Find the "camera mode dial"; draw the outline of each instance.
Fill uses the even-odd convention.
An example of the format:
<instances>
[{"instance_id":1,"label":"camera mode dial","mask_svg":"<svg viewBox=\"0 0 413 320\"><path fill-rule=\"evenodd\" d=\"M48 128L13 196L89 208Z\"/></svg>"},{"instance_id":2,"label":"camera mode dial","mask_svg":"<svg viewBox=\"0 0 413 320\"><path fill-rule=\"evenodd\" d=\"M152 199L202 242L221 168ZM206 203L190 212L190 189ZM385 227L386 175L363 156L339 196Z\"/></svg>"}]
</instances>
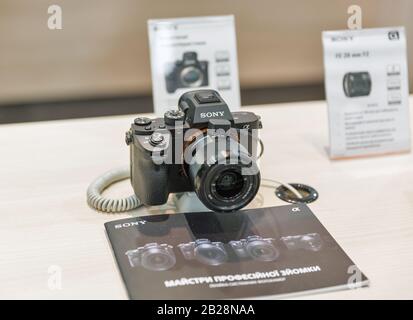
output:
<instances>
[{"instance_id":1,"label":"camera mode dial","mask_svg":"<svg viewBox=\"0 0 413 320\"><path fill-rule=\"evenodd\" d=\"M184 122L185 118L185 114L183 111L179 110L168 110L164 115L164 121L166 125L174 126L176 122L181 121L179 122Z\"/></svg>"}]
</instances>

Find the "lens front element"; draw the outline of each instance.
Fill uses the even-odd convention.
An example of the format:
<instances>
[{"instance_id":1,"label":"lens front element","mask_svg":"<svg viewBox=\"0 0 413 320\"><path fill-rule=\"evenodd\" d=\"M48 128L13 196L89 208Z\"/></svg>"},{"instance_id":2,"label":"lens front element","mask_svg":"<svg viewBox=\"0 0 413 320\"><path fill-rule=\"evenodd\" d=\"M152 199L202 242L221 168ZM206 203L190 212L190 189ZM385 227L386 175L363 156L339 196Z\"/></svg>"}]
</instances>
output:
<instances>
[{"instance_id":1,"label":"lens front element","mask_svg":"<svg viewBox=\"0 0 413 320\"><path fill-rule=\"evenodd\" d=\"M233 198L239 195L242 190L244 186L244 180L240 172L232 169L228 169L220 174L217 178L215 182L215 190L217 194L221 197L226 199Z\"/></svg>"},{"instance_id":2,"label":"lens front element","mask_svg":"<svg viewBox=\"0 0 413 320\"><path fill-rule=\"evenodd\" d=\"M212 164L214 165L203 164L198 171L194 178L194 188L199 198L205 206L214 211L219 212L229 212L238 210L242 208L252 201L258 191L260 183L260 174L257 168L254 174L242 174L242 170L245 165L240 162L236 164Z\"/></svg>"},{"instance_id":3,"label":"lens front element","mask_svg":"<svg viewBox=\"0 0 413 320\"><path fill-rule=\"evenodd\" d=\"M207 265L209 265L214 266L223 264L227 259L227 255L225 251L222 249L218 247L211 244L201 244L196 247L195 251L195 255L198 261L199 261Z\"/></svg>"},{"instance_id":4,"label":"lens front element","mask_svg":"<svg viewBox=\"0 0 413 320\"><path fill-rule=\"evenodd\" d=\"M158 271L162 271L167 270L171 268L175 265L176 261L175 256L171 253L163 249L157 248L151 248L142 255L142 266L149 270Z\"/></svg>"},{"instance_id":5,"label":"lens front element","mask_svg":"<svg viewBox=\"0 0 413 320\"><path fill-rule=\"evenodd\" d=\"M261 240L255 240L247 244L247 248L246 248L252 258L259 261L273 261L277 259L279 255L279 251L271 244L265 241Z\"/></svg>"},{"instance_id":6,"label":"lens front element","mask_svg":"<svg viewBox=\"0 0 413 320\"><path fill-rule=\"evenodd\" d=\"M195 192L203 204L209 209L216 212L230 212L239 210L251 202L257 193L260 185L260 173L254 158L250 156L247 150L235 140L230 137L212 137L207 135L193 143L185 150L186 154L191 156L191 160L188 164L187 171Z\"/></svg>"}]
</instances>

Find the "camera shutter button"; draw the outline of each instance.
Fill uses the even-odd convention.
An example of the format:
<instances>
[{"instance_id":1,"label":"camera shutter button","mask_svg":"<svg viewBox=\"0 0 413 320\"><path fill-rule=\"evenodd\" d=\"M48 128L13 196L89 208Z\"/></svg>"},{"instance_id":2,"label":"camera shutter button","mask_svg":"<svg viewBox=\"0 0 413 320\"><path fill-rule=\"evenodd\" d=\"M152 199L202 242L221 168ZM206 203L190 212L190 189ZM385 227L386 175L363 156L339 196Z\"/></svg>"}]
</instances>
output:
<instances>
[{"instance_id":1,"label":"camera shutter button","mask_svg":"<svg viewBox=\"0 0 413 320\"><path fill-rule=\"evenodd\" d=\"M160 133L156 132L152 134L150 138L150 143L154 146L161 144L164 140L165 139L163 135Z\"/></svg>"}]
</instances>

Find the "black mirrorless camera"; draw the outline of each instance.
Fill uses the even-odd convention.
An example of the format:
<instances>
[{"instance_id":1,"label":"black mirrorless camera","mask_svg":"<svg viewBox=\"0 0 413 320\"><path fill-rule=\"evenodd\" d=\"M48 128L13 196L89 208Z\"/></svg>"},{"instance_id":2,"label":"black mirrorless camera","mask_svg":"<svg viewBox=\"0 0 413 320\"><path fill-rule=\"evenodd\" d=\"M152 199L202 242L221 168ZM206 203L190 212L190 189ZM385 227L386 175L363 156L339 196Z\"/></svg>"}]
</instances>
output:
<instances>
[{"instance_id":1,"label":"black mirrorless camera","mask_svg":"<svg viewBox=\"0 0 413 320\"><path fill-rule=\"evenodd\" d=\"M166 66L166 75L165 73L166 88L168 93L173 93L179 88L196 88L204 86L208 86L208 61L198 61L196 52L185 52L182 59L168 64Z\"/></svg>"},{"instance_id":2,"label":"black mirrorless camera","mask_svg":"<svg viewBox=\"0 0 413 320\"><path fill-rule=\"evenodd\" d=\"M188 91L179 98L178 109L167 111L162 118L151 119L147 118L136 118L126 136L126 141L130 148L130 159L131 181L135 194L144 205L160 205L166 203L170 193L195 192L203 204L212 211L221 212L235 211L245 207L255 196L260 186L260 173L255 160L258 147L257 129L262 129L260 117L251 112L231 112L219 94L213 90Z\"/></svg>"}]
</instances>

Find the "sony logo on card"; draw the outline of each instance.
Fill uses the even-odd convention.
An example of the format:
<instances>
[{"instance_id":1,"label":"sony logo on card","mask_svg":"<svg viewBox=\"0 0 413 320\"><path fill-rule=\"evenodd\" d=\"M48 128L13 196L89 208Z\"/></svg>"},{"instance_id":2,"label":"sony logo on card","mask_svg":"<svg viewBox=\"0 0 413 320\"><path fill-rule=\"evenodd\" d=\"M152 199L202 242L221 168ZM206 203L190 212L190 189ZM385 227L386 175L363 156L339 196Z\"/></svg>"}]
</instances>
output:
<instances>
[{"instance_id":1,"label":"sony logo on card","mask_svg":"<svg viewBox=\"0 0 413 320\"><path fill-rule=\"evenodd\" d=\"M140 220L136 221L130 222L119 224L117 224L113 227L116 229L126 228L129 227L142 225L146 224L147 221L143 220Z\"/></svg>"},{"instance_id":2,"label":"sony logo on card","mask_svg":"<svg viewBox=\"0 0 413 320\"><path fill-rule=\"evenodd\" d=\"M353 41L354 37L352 36L334 36L330 38L332 42L345 41Z\"/></svg>"}]
</instances>

